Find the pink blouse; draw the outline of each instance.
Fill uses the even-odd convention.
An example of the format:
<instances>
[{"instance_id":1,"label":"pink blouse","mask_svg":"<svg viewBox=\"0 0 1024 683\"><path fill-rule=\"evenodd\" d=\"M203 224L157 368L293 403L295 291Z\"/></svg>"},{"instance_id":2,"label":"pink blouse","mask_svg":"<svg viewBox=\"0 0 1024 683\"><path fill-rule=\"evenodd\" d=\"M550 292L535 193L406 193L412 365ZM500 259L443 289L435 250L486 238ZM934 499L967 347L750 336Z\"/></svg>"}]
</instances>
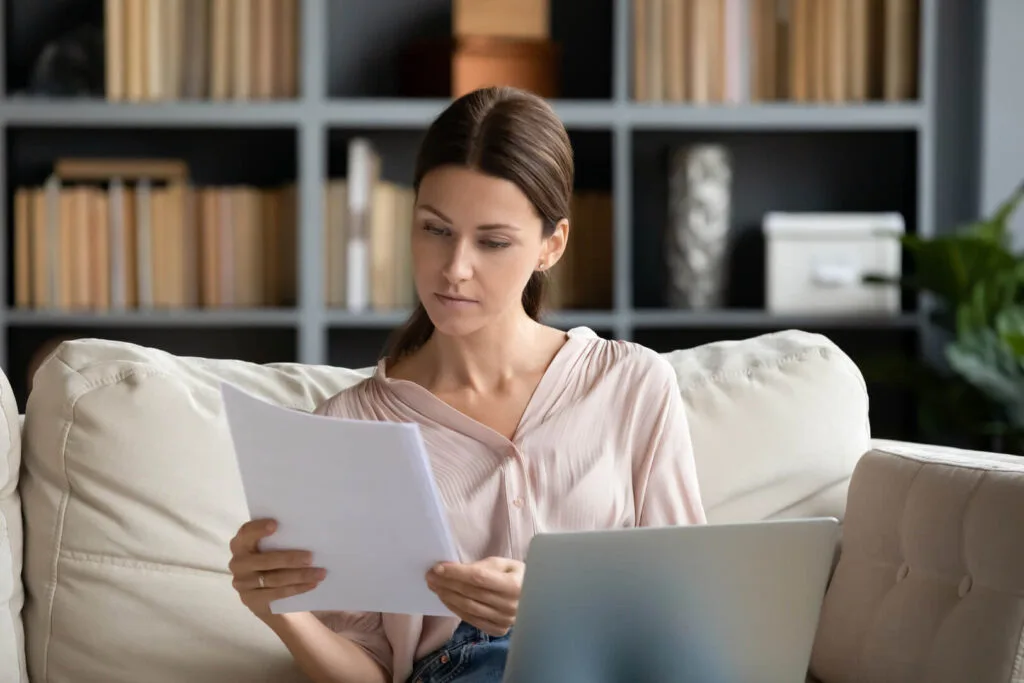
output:
<instances>
[{"instance_id":1,"label":"pink blouse","mask_svg":"<svg viewBox=\"0 0 1024 683\"><path fill-rule=\"evenodd\" d=\"M317 414L352 419L412 422L419 423L461 560L468 562L494 555L523 560L531 538L538 533L646 526L705 524L687 419L674 372L669 363L654 351L634 343L601 339L588 328L574 328L543 376L511 440L444 403L419 384L387 377L383 359L372 377L332 397L317 409ZM394 614L331 612L317 614L330 628L362 646L391 673L395 683L407 680L415 660L441 647L454 632L458 619Z\"/></svg>"}]
</instances>

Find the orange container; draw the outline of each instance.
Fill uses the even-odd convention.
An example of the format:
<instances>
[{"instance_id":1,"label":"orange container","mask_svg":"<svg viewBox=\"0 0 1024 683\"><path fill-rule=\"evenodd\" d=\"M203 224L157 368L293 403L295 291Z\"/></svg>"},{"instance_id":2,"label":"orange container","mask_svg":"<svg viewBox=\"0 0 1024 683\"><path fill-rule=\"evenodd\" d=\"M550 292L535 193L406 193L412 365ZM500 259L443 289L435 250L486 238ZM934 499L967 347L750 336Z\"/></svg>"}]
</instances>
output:
<instances>
[{"instance_id":1,"label":"orange container","mask_svg":"<svg viewBox=\"0 0 1024 683\"><path fill-rule=\"evenodd\" d=\"M403 95L415 97L456 97L481 87L496 85L519 87L547 98L558 97L560 82L559 66L560 54L558 45L549 40L538 40L475 36L438 41L420 42L414 45L406 52L402 70L401 80Z\"/></svg>"},{"instance_id":2,"label":"orange container","mask_svg":"<svg viewBox=\"0 0 1024 683\"><path fill-rule=\"evenodd\" d=\"M481 87L496 85L515 86L548 98L557 97L559 88L558 69L559 52L556 45L548 40L513 39L487 36L459 38L452 59L452 96L456 97Z\"/></svg>"}]
</instances>

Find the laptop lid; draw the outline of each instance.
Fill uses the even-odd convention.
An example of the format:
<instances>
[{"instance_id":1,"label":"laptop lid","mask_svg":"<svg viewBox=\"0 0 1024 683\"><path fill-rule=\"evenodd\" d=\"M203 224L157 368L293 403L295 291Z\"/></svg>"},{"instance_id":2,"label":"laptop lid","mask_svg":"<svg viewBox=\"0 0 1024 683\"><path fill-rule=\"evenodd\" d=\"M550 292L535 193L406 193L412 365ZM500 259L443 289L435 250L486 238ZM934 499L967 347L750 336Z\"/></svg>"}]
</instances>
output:
<instances>
[{"instance_id":1,"label":"laptop lid","mask_svg":"<svg viewBox=\"0 0 1024 683\"><path fill-rule=\"evenodd\" d=\"M537 535L530 545L516 626L513 630L503 683L802 683L805 679L821 607L839 536L839 523L834 517L733 524L629 529Z\"/></svg>"}]
</instances>

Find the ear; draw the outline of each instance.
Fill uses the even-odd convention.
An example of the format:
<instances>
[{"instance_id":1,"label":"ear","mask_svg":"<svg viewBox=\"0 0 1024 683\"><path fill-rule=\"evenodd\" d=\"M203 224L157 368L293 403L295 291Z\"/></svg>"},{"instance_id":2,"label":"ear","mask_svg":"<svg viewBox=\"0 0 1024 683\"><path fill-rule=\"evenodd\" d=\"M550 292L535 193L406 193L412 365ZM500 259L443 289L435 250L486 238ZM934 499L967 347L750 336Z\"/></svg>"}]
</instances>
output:
<instances>
[{"instance_id":1,"label":"ear","mask_svg":"<svg viewBox=\"0 0 1024 683\"><path fill-rule=\"evenodd\" d=\"M550 270L561 258L567 246L569 236L570 226L568 219L563 218L556 225L553 234L546 238L543 245L538 266L538 270L545 271Z\"/></svg>"}]
</instances>

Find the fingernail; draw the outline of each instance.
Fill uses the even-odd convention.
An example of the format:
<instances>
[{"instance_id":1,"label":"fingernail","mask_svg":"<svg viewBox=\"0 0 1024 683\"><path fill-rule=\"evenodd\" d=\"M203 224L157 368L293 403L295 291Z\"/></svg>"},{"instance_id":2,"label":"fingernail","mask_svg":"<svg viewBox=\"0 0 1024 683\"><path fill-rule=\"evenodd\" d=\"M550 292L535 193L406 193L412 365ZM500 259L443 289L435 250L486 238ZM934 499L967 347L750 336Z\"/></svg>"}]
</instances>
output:
<instances>
[{"instance_id":1,"label":"fingernail","mask_svg":"<svg viewBox=\"0 0 1024 683\"><path fill-rule=\"evenodd\" d=\"M439 564L440 565L435 565L434 570L433 568L434 573L439 574L439 575L444 573L444 566Z\"/></svg>"},{"instance_id":2,"label":"fingernail","mask_svg":"<svg viewBox=\"0 0 1024 683\"><path fill-rule=\"evenodd\" d=\"M268 521L265 526L265 528L269 531L273 531L275 527L275 522L273 521Z\"/></svg>"}]
</instances>

